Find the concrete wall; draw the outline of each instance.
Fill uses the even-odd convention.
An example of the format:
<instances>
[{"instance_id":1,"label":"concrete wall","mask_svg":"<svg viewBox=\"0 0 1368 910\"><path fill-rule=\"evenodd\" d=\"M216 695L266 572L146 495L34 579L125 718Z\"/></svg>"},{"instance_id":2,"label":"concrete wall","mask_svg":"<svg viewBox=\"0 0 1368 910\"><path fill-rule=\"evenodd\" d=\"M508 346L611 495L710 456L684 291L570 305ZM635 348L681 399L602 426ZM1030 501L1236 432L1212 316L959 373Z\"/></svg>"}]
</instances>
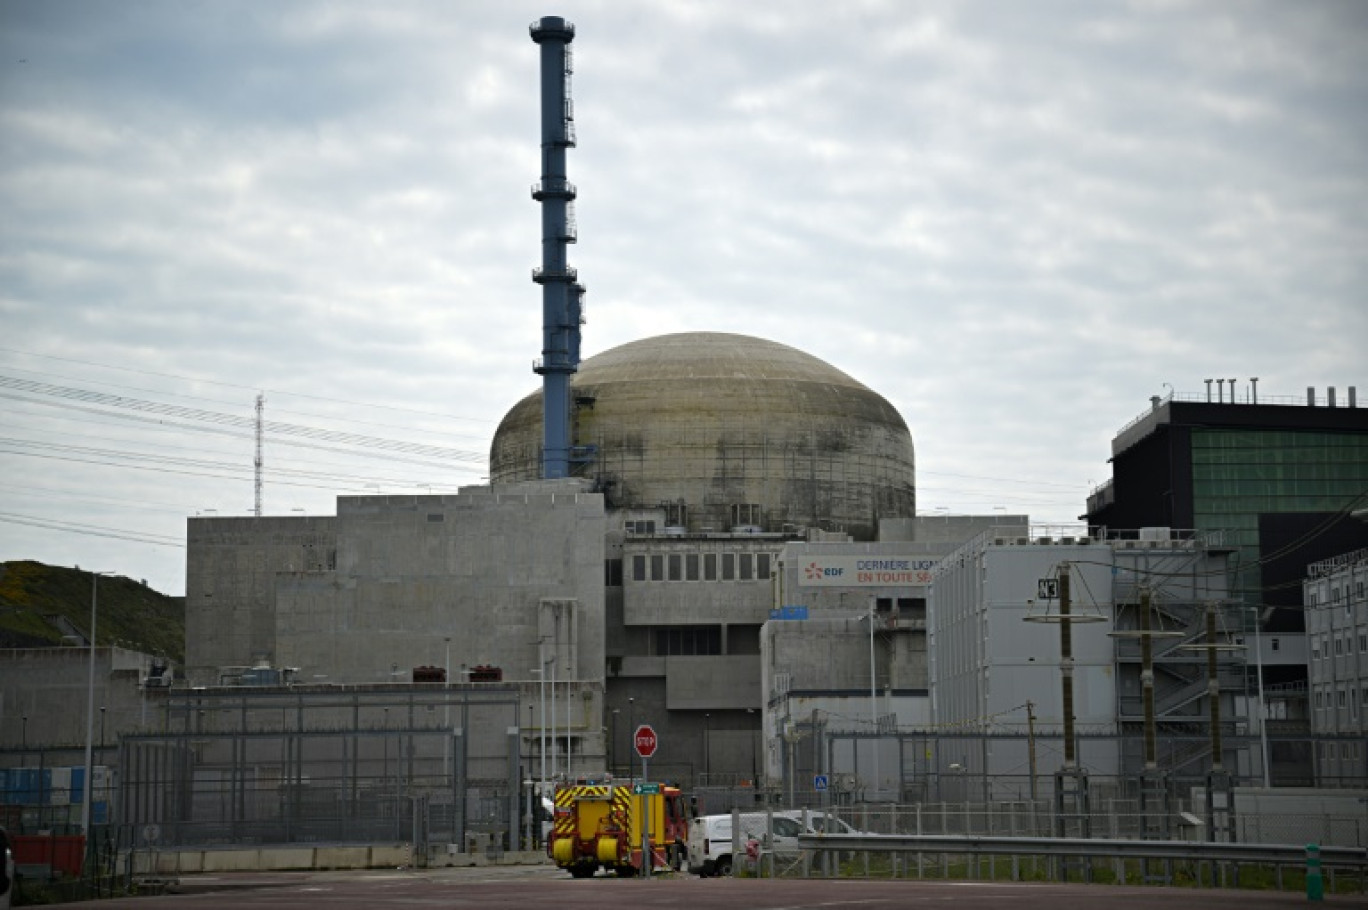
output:
<instances>
[{"instance_id":1,"label":"concrete wall","mask_svg":"<svg viewBox=\"0 0 1368 910\"><path fill-rule=\"evenodd\" d=\"M1112 592L1111 547L1100 545L992 546L955 555L937 573L930 606L933 708L937 724L973 724L1033 700L1041 729L1062 726L1059 623L1027 621L1027 617L1058 610L1058 603L1036 602L1038 579L1057 577L1060 562L1072 563L1072 612L1109 620ZM1075 716L1080 727L1114 729L1117 703L1110 621L1073 624Z\"/></svg>"},{"instance_id":2,"label":"concrete wall","mask_svg":"<svg viewBox=\"0 0 1368 910\"><path fill-rule=\"evenodd\" d=\"M933 515L886 519L880 522L879 537L880 542L913 541L924 543L949 543L956 547L984 532L990 532L995 536L1009 536L1013 537L1025 535L1030 516L999 514L983 516L965 515Z\"/></svg>"},{"instance_id":3,"label":"concrete wall","mask_svg":"<svg viewBox=\"0 0 1368 910\"><path fill-rule=\"evenodd\" d=\"M574 681L580 697L572 712L576 756L600 766L604 752L601 696L605 662L604 571L606 523L602 497L580 480L464 488L455 496L340 497L334 518L192 519L187 562L187 671L193 685L217 685L222 667L251 665L263 659L278 667L295 668L298 683L372 683L409 681L414 666L450 667L452 682L461 682L473 666L500 667L507 681L522 681L529 696L520 717L540 702L539 673L556 682L563 699L566 681Z\"/></svg>"},{"instance_id":4,"label":"concrete wall","mask_svg":"<svg viewBox=\"0 0 1368 910\"><path fill-rule=\"evenodd\" d=\"M37 764L37 746L84 746L85 741L90 652L84 648L3 649L0 653L0 746L19 750L25 743L34 753L13 763ZM114 745L118 733L137 729L146 721L153 724L160 717L156 711L144 712L141 680L148 675L153 656L121 648L100 647L95 650L94 698L95 702L93 741L98 748L102 721L107 744Z\"/></svg>"},{"instance_id":5,"label":"concrete wall","mask_svg":"<svg viewBox=\"0 0 1368 910\"><path fill-rule=\"evenodd\" d=\"M186 634L186 675L192 685L217 685L221 666L249 666L261 659L277 663L275 618L277 582L281 575L329 576L337 555L336 519L329 517L219 518L195 517L187 519Z\"/></svg>"},{"instance_id":6,"label":"concrete wall","mask_svg":"<svg viewBox=\"0 0 1368 910\"><path fill-rule=\"evenodd\" d=\"M665 658L667 706L670 710L741 710L758 707L761 695L759 663L755 655L728 655L724 656L677 656Z\"/></svg>"},{"instance_id":7,"label":"concrete wall","mask_svg":"<svg viewBox=\"0 0 1368 910\"><path fill-rule=\"evenodd\" d=\"M249 665L262 658L279 667L298 667L301 681L356 682L395 681L418 665L451 666L454 681L461 666L499 665L511 679L531 679L541 660L557 659L556 677L601 680L604 660L603 579L605 523L601 496L586 492L582 482L571 481L506 488L469 487L456 496L341 497L336 518L191 519L187 568L187 670L193 684L216 684L220 666ZM549 603L574 602L572 626L557 626Z\"/></svg>"},{"instance_id":8,"label":"concrete wall","mask_svg":"<svg viewBox=\"0 0 1368 910\"><path fill-rule=\"evenodd\" d=\"M762 624L775 602L773 574L783 545L778 539L738 537L698 537L683 539L655 537L626 539L622 547L624 570L624 624L635 625ZM730 579L722 578L723 562L728 556L734 561L736 576ZM764 577L757 576L757 558L767 556L769 568ZM717 575L709 580L704 571L709 559L717 562ZM750 579L740 577L742 559L750 559ZM697 560L698 578L690 579L687 573L692 560ZM638 579L634 570L643 559L646 579ZM671 580L671 566L679 567L679 579Z\"/></svg>"}]
</instances>

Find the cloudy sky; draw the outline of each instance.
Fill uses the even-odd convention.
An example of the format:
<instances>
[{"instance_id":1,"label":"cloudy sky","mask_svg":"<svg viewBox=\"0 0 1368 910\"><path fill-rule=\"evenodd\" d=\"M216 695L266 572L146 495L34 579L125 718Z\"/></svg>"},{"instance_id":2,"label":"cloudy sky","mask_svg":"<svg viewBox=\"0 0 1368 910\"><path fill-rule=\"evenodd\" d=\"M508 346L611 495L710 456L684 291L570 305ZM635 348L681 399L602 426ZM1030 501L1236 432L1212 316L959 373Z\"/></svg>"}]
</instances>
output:
<instances>
[{"instance_id":1,"label":"cloudy sky","mask_svg":"<svg viewBox=\"0 0 1368 910\"><path fill-rule=\"evenodd\" d=\"M489 439L505 410L539 385L530 365L540 354L539 215L528 189L539 178L538 57L527 24L545 14L576 23L574 95L578 140L567 169L580 190L574 263L588 289L585 356L649 335L702 329L753 334L807 350L885 395L904 415L916 441L922 513L1027 512L1040 522L1071 522L1108 471L1109 439L1156 395L1206 395L1205 378L1235 378L1238 396L1304 398L1307 386L1368 386L1368 5L1361 2L976 2L656 0L652 2L125 2L0 0L0 557L110 570L182 593L186 516L248 514L254 506L254 399L264 394L264 514L332 514L337 493L450 491L486 476Z\"/></svg>"}]
</instances>

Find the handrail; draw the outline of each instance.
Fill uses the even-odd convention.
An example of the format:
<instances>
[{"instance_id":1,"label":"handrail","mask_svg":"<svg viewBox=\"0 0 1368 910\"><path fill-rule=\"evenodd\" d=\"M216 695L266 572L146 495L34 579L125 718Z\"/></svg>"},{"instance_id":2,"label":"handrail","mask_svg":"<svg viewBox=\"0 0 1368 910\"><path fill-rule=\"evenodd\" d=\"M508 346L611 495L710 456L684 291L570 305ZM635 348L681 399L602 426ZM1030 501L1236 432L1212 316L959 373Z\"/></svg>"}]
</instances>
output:
<instances>
[{"instance_id":1,"label":"handrail","mask_svg":"<svg viewBox=\"0 0 1368 910\"><path fill-rule=\"evenodd\" d=\"M1005 855L1023 855L1034 854L1065 857L1110 857L1232 862L1304 863L1307 856L1307 845L1293 845L1155 840L975 836L971 835L840 835L804 834L797 837L800 849L817 851L870 852L975 853ZM1323 846L1319 850L1322 864L1329 865L1368 866L1368 848Z\"/></svg>"}]
</instances>

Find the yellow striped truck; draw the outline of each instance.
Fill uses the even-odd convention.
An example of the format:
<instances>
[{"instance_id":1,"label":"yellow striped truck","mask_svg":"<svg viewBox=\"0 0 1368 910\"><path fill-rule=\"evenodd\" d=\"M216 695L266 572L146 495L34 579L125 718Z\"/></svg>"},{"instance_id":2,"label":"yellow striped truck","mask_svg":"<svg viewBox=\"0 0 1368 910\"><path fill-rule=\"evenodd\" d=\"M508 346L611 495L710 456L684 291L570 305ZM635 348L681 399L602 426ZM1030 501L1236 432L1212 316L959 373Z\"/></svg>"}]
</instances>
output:
<instances>
[{"instance_id":1,"label":"yellow striped truck","mask_svg":"<svg viewBox=\"0 0 1368 910\"><path fill-rule=\"evenodd\" d=\"M649 829L649 868L679 870L687 854L688 820L683 796L679 788L657 783L579 783L558 785L554 795L554 820L547 846L548 855L558 866L577 878L591 877L600 867L624 877L639 875L647 868L643 858L643 839Z\"/></svg>"}]
</instances>

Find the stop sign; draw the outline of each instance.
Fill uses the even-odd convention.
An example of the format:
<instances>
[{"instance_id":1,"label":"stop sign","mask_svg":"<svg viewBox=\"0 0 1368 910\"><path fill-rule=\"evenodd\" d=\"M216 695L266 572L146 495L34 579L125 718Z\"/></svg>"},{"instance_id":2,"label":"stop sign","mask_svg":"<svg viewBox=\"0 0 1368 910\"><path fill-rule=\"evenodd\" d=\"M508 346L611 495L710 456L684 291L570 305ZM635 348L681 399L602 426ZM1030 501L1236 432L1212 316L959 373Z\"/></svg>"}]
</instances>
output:
<instances>
[{"instance_id":1,"label":"stop sign","mask_svg":"<svg viewBox=\"0 0 1368 910\"><path fill-rule=\"evenodd\" d=\"M642 724L636 730L634 736L634 746L638 755L643 758L649 758L657 751L658 741L656 733L650 725Z\"/></svg>"}]
</instances>

